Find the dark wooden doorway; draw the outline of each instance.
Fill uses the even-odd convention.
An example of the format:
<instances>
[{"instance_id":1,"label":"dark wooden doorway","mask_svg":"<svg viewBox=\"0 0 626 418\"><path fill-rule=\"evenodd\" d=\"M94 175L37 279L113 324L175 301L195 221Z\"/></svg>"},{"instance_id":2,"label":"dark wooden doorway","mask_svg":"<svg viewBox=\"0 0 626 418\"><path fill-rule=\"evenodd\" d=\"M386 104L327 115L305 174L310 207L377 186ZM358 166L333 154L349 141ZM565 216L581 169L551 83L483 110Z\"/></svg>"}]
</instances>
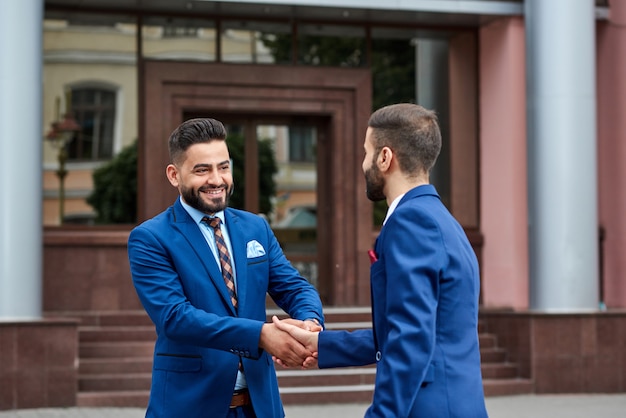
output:
<instances>
[{"instance_id":1,"label":"dark wooden doorway","mask_svg":"<svg viewBox=\"0 0 626 418\"><path fill-rule=\"evenodd\" d=\"M233 162L235 190L230 206L264 216L270 224L287 258L318 290L323 300L329 301L333 284L328 281L330 276L329 265L330 259L329 246L324 244L330 241L329 230L317 222L317 214L328 216L332 211L327 192L329 181L326 161L330 159L328 141L331 121L329 117L302 115L283 115L256 113L224 113L212 111L195 111L184 115L184 119L211 117L224 123L228 131L227 142ZM276 188L272 196L266 196L268 176L272 177ZM271 163L267 162L269 148L276 170L275 174L264 172ZM272 207L268 211L268 200Z\"/></svg>"},{"instance_id":2,"label":"dark wooden doorway","mask_svg":"<svg viewBox=\"0 0 626 418\"><path fill-rule=\"evenodd\" d=\"M247 124L262 123L282 123L297 119L310 121L318 127L317 172L317 218L324 221L318 222L317 239L320 293L325 304L340 306L370 305L369 262L366 255L373 242L372 206L365 196L365 186L361 168L365 132L371 109L371 77L368 69L321 68L260 65L220 64L146 61L143 65L143 96L139 154L139 218L147 220L173 203L177 195L165 178L164 169L168 162L167 139L172 130L191 115L213 115L224 118L226 122L240 120ZM254 210L255 192L252 188L246 192L247 209Z\"/></svg>"}]
</instances>

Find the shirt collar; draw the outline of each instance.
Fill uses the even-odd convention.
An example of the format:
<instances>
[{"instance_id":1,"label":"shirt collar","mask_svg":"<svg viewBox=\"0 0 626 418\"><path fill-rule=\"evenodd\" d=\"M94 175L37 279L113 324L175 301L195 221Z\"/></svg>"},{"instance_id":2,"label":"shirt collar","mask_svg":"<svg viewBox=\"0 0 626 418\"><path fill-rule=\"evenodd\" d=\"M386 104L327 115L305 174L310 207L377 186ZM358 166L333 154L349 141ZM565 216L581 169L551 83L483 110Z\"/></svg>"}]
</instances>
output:
<instances>
[{"instance_id":1,"label":"shirt collar","mask_svg":"<svg viewBox=\"0 0 626 418\"><path fill-rule=\"evenodd\" d=\"M383 222L383 226L385 224L398 205L401 199L405 196L405 192L394 199L389 207L385 218Z\"/></svg>"}]
</instances>

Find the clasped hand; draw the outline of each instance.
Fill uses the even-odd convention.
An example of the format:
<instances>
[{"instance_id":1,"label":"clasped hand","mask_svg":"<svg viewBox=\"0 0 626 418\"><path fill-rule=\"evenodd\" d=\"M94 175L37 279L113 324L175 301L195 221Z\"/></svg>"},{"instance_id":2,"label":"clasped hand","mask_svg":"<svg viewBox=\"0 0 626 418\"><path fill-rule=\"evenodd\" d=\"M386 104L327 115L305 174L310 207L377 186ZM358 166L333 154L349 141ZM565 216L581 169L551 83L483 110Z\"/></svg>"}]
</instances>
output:
<instances>
[{"instance_id":1,"label":"clasped hand","mask_svg":"<svg viewBox=\"0 0 626 418\"><path fill-rule=\"evenodd\" d=\"M304 369L317 367L318 335L322 328L310 321L302 321L291 319L279 320L276 316L272 316L272 323L268 323L264 324L261 332L260 343L260 347L270 353L278 364L284 367L300 367Z\"/></svg>"}]
</instances>

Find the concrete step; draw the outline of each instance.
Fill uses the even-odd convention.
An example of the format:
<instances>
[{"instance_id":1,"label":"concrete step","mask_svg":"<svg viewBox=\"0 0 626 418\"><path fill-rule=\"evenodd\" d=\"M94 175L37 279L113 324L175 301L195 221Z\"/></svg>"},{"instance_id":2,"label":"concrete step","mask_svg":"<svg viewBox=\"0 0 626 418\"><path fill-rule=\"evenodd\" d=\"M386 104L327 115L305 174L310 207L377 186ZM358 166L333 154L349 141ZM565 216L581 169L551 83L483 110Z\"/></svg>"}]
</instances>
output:
<instances>
[{"instance_id":1,"label":"concrete step","mask_svg":"<svg viewBox=\"0 0 626 418\"><path fill-rule=\"evenodd\" d=\"M156 336L154 327L143 310L124 312L107 312L85 313L79 316L82 324L79 330L79 392L77 401L79 406L122 406L145 407L148 401L151 379L153 347ZM371 402L375 378L375 365L363 367L316 370L301 370L276 368L282 398L285 404L322 403ZM481 365L486 396L499 396L535 392L532 380L518 378L517 365L507 362L507 352L498 346L497 336L485 332L485 326L479 322L479 335L481 350ZM324 308L327 329L350 329L371 328L371 312L369 308ZM268 309L267 320L276 315L282 318L287 316L279 309Z\"/></svg>"},{"instance_id":2,"label":"concrete step","mask_svg":"<svg viewBox=\"0 0 626 418\"><path fill-rule=\"evenodd\" d=\"M149 388L149 384L152 364L150 359L128 359L108 360L89 360L81 361L79 368L79 386L81 390L91 391L96 390ZM346 385L373 384L375 380L375 370L374 366L355 368L344 368L317 370L277 370L277 376L281 387L340 385ZM515 379L517 375L517 368L515 364L503 363L505 364L485 364L481 366L483 378L487 381ZM127 382L128 378L133 382Z\"/></svg>"},{"instance_id":3,"label":"concrete step","mask_svg":"<svg viewBox=\"0 0 626 418\"><path fill-rule=\"evenodd\" d=\"M142 310L125 310L123 311L86 311L54 312L54 316L61 317L75 318L80 320L82 326L131 326L135 325L144 326L152 325L152 322L146 312Z\"/></svg>"},{"instance_id":4,"label":"concrete step","mask_svg":"<svg viewBox=\"0 0 626 418\"><path fill-rule=\"evenodd\" d=\"M374 366L368 366L366 367L355 367L315 370L285 370L278 369L276 373L281 388L305 387L336 386L372 385L375 381L376 370Z\"/></svg>"},{"instance_id":5,"label":"concrete step","mask_svg":"<svg viewBox=\"0 0 626 418\"><path fill-rule=\"evenodd\" d=\"M370 402L373 394L373 384L362 384L364 385L318 386L297 386L280 388L281 398L286 405L313 403L337 403L360 402ZM137 407L146 408L149 396L149 390L117 390L113 391L82 391L78 393L76 405L86 407ZM485 396L491 397L496 396L507 396L534 393L534 382L530 379L514 378L516 379L487 379L483 380Z\"/></svg>"},{"instance_id":6,"label":"concrete step","mask_svg":"<svg viewBox=\"0 0 626 418\"><path fill-rule=\"evenodd\" d=\"M535 392L534 383L532 379L518 378L503 379L499 378L497 379L483 379L484 394L489 397L498 396L507 396L514 395L531 394Z\"/></svg>"},{"instance_id":7,"label":"concrete step","mask_svg":"<svg viewBox=\"0 0 626 418\"><path fill-rule=\"evenodd\" d=\"M518 373L517 365L512 363L486 363L488 364L481 363L481 367L482 375L484 379L506 379L513 378L517 377Z\"/></svg>"},{"instance_id":8,"label":"concrete step","mask_svg":"<svg viewBox=\"0 0 626 418\"><path fill-rule=\"evenodd\" d=\"M108 374L143 373L151 373L152 369L152 357L122 357L120 358L86 358L80 359L79 366L79 375L85 375Z\"/></svg>"},{"instance_id":9,"label":"concrete step","mask_svg":"<svg viewBox=\"0 0 626 418\"><path fill-rule=\"evenodd\" d=\"M374 385L354 385L350 386L346 385L337 386L329 385L324 386L304 387L300 386L296 387L283 387L279 389L283 403L287 405L300 404L316 404L339 403L371 402L373 393Z\"/></svg>"},{"instance_id":10,"label":"concrete step","mask_svg":"<svg viewBox=\"0 0 626 418\"><path fill-rule=\"evenodd\" d=\"M86 326L152 326L152 322L144 310L127 310L125 311L83 311L61 312L54 312L54 316L78 318L81 322L81 325ZM368 307L325 307L324 310L325 321L330 323L345 322L362 322L371 324L371 309ZM282 318L287 316L284 311L278 308L267 308L267 320L271 321L271 316L276 315Z\"/></svg>"},{"instance_id":11,"label":"concrete step","mask_svg":"<svg viewBox=\"0 0 626 418\"><path fill-rule=\"evenodd\" d=\"M327 329L350 330L371 328L371 312L370 308L363 308L358 307L354 308L330 308L324 309L325 328ZM271 321L272 316L275 315L281 319L289 317L282 310L276 309L269 309L267 312L267 322Z\"/></svg>"},{"instance_id":12,"label":"concrete step","mask_svg":"<svg viewBox=\"0 0 626 418\"><path fill-rule=\"evenodd\" d=\"M79 393L86 392L101 392L124 391L149 390L151 386L151 373L131 373L121 374L117 373L115 374L109 374L79 375L78 387Z\"/></svg>"},{"instance_id":13,"label":"concrete step","mask_svg":"<svg viewBox=\"0 0 626 418\"><path fill-rule=\"evenodd\" d=\"M371 324L371 308L367 307L324 307L324 315L325 323L350 322L367 322ZM276 308L269 308L267 311L267 319L270 320L273 315L283 318L287 316L283 310Z\"/></svg>"},{"instance_id":14,"label":"concrete step","mask_svg":"<svg viewBox=\"0 0 626 418\"><path fill-rule=\"evenodd\" d=\"M124 342L134 342L147 341L154 342L156 339L156 333L153 326L108 326L104 327L96 326L79 326L79 339L80 343L95 342L115 342L119 341Z\"/></svg>"},{"instance_id":15,"label":"concrete step","mask_svg":"<svg viewBox=\"0 0 626 418\"><path fill-rule=\"evenodd\" d=\"M368 386L363 385L354 387L344 386L328 386L321 388L317 387L309 388L305 387L285 388L280 388L281 399L285 405L308 404L371 402L373 391L373 385ZM77 397L77 406L82 407L129 407L146 408L149 400L149 391L143 390L131 390L132 391L86 392L80 392Z\"/></svg>"},{"instance_id":16,"label":"concrete step","mask_svg":"<svg viewBox=\"0 0 626 418\"><path fill-rule=\"evenodd\" d=\"M505 361L507 357L507 353L506 350L496 347L492 347L490 348L481 348L480 351L481 359L481 363L485 364L486 363L500 363Z\"/></svg>"},{"instance_id":17,"label":"concrete step","mask_svg":"<svg viewBox=\"0 0 626 418\"><path fill-rule=\"evenodd\" d=\"M359 368L345 368L318 370L277 370L277 376L280 387L288 388L293 387L301 387L318 388L328 386L345 386L368 385L374 384L376 371L374 367L363 367ZM81 365L79 377L79 391L110 391L119 390L123 391L134 390L149 390L151 381L151 368L150 364L140 366L148 371L140 370L134 366L126 372L122 372L117 368L122 366L121 361L113 370L101 371L101 363L93 373L88 367L86 372Z\"/></svg>"},{"instance_id":18,"label":"concrete step","mask_svg":"<svg viewBox=\"0 0 626 418\"><path fill-rule=\"evenodd\" d=\"M130 407L147 408L149 397L149 390L134 390L136 391L82 392L77 393L77 406L82 407Z\"/></svg>"},{"instance_id":19,"label":"concrete step","mask_svg":"<svg viewBox=\"0 0 626 418\"><path fill-rule=\"evenodd\" d=\"M497 348L497 338L494 334L486 333L481 333L478 335L479 339L479 345L481 349Z\"/></svg>"},{"instance_id":20,"label":"concrete step","mask_svg":"<svg viewBox=\"0 0 626 418\"><path fill-rule=\"evenodd\" d=\"M79 347L79 359L102 358L152 358L154 347L154 340L141 342L133 341L128 342L122 341L111 342L107 341L91 342L80 342Z\"/></svg>"},{"instance_id":21,"label":"concrete step","mask_svg":"<svg viewBox=\"0 0 626 418\"><path fill-rule=\"evenodd\" d=\"M298 387L284 387L280 389L281 397L285 405L307 404L312 403L319 404L336 403L371 402L373 391L373 385L357 385L351 386ZM149 397L149 390L135 390L137 391L79 392L77 399L77 406L88 407L133 407L146 408ZM491 397L498 396L507 396L534 393L534 385L531 379L508 379L484 380L484 388L485 396Z\"/></svg>"},{"instance_id":22,"label":"concrete step","mask_svg":"<svg viewBox=\"0 0 626 418\"><path fill-rule=\"evenodd\" d=\"M478 323L478 333L483 333L487 332L486 322L483 320L479 318Z\"/></svg>"}]
</instances>

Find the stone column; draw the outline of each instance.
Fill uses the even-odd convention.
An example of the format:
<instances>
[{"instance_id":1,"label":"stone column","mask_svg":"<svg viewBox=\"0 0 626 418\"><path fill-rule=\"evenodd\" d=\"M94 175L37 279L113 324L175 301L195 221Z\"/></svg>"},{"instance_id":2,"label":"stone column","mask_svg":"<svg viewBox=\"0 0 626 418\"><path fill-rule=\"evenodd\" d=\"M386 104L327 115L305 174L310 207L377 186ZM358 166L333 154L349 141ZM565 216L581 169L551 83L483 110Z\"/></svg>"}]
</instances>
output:
<instances>
[{"instance_id":1,"label":"stone column","mask_svg":"<svg viewBox=\"0 0 626 418\"><path fill-rule=\"evenodd\" d=\"M0 188L3 197L0 206L0 319L34 319L42 317L42 167L42 36L43 0L21 0L3 2L0 17L0 117L0 145L2 153L3 173L0 177Z\"/></svg>"},{"instance_id":2,"label":"stone column","mask_svg":"<svg viewBox=\"0 0 626 418\"><path fill-rule=\"evenodd\" d=\"M598 309L598 238L596 136L595 13L593 0L525 0L525 9L527 77L529 233L530 278L530 309L547 311L576 311Z\"/></svg>"},{"instance_id":3,"label":"stone column","mask_svg":"<svg viewBox=\"0 0 626 418\"><path fill-rule=\"evenodd\" d=\"M442 139L445 145L430 175L430 180L436 187L442 199L448 205L450 201L450 155L448 123L449 119L448 109L449 105L448 98L448 44L446 40L435 40L422 39L415 41L416 59L416 102L420 105L433 110L437 113L442 134Z\"/></svg>"}]
</instances>

